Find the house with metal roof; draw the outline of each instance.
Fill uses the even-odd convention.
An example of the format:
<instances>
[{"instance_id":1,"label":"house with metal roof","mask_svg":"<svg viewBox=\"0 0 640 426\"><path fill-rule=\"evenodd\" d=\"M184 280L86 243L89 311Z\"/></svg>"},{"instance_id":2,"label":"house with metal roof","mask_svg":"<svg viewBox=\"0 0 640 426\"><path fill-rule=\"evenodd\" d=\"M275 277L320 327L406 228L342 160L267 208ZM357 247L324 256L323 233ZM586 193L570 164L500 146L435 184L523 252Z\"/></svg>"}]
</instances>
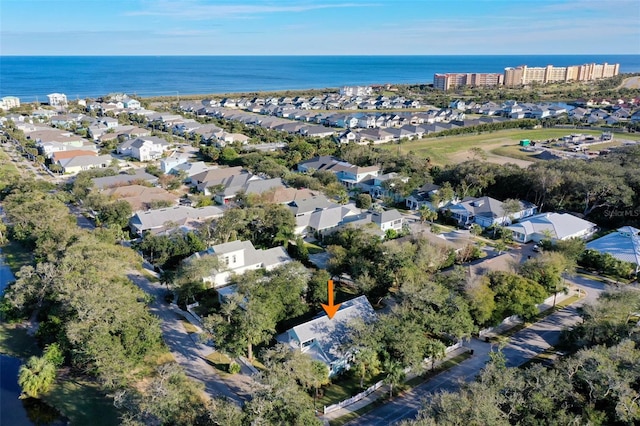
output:
<instances>
[{"instance_id":1,"label":"house with metal roof","mask_svg":"<svg viewBox=\"0 0 640 426\"><path fill-rule=\"evenodd\" d=\"M506 227L512 231L514 240L523 243L533 241L537 243L544 239L549 239L554 242L576 238L580 238L585 239L593 235L598 229L595 224L567 213L542 213L528 218Z\"/></svg>"},{"instance_id":2,"label":"house with metal roof","mask_svg":"<svg viewBox=\"0 0 640 426\"><path fill-rule=\"evenodd\" d=\"M625 226L618 229L614 232L590 242L586 246L587 249L595 250L601 253L609 253L615 258L622 261L632 263L636 265L636 273L640 272L640 229L629 226Z\"/></svg>"},{"instance_id":3,"label":"house with metal roof","mask_svg":"<svg viewBox=\"0 0 640 426\"><path fill-rule=\"evenodd\" d=\"M360 296L356 298L342 303L332 320L322 311L312 320L289 329L285 334L279 336L277 340L289 344L291 348L308 354L314 359L322 362L328 366L330 377L339 373L348 367L351 353L343 351L341 347L346 341L349 323L357 319L361 319L368 323L375 321L376 315L366 296Z\"/></svg>"}]
</instances>

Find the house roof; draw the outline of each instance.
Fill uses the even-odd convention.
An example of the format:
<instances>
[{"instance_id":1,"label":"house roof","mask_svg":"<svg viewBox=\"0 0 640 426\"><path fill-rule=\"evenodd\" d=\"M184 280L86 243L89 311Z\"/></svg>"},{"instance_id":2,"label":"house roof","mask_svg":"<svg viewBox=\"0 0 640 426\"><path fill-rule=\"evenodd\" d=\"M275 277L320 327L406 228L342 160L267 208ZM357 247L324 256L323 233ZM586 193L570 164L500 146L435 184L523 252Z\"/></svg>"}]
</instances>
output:
<instances>
[{"instance_id":1,"label":"house roof","mask_svg":"<svg viewBox=\"0 0 640 426\"><path fill-rule=\"evenodd\" d=\"M223 212L221 208L214 206L208 206L199 208L195 208L186 206L175 206L175 207L136 212L130 221L132 225L141 231L164 227L168 223L184 224L191 220L205 220L222 216Z\"/></svg>"},{"instance_id":2,"label":"house roof","mask_svg":"<svg viewBox=\"0 0 640 426\"><path fill-rule=\"evenodd\" d=\"M100 189L121 185L128 185L133 182L141 180L155 184L158 180L158 178L148 173L141 169L137 169L134 174L122 173L117 175L97 178L92 179L95 188Z\"/></svg>"},{"instance_id":3,"label":"house roof","mask_svg":"<svg viewBox=\"0 0 640 426\"><path fill-rule=\"evenodd\" d=\"M640 229L629 226L625 226L612 233L606 235L600 238L590 242L586 246L587 249L592 249L602 253L608 253L617 259L638 265L637 270L640 268Z\"/></svg>"},{"instance_id":4,"label":"house roof","mask_svg":"<svg viewBox=\"0 0 640 426\"><path fill-rule=\"evenodd\" d=\"M596 226L594 223L587 221L567 213L543 213L525 219L516 224L506 227L511 230L528 235L536 233L539 234L549 232L554 239L562 240L582 231L586 229L590 229Z\"/></svg>"},{"instance_id":5,"label":"house roof","mask_svg":"<svg viewBox=\"0 0 640 426\"><path fill-rule=\"evenodd\" d=\"M318 314L318 316L312 320L294 327L289 331L294 333L298 340L302 343L313 340L315 342L306 351L311 351L310 355L326 363L339 359L342 355L340 348L341 344L344 343L348 329L349 322L355 319L360 318L367 322L375 320L375 313L371 305L365 296L360 296L356 298L342 303L340 308L332 319L329 319L324 312Z\"/></svg>"},{"instance_id":6,"label":"house roof","mask_svg":"<svg viewBox=\"0 0 640 426\"><path fill-rule=\"evenodd\" d=\"M60 160L71 158L78 156L97 156L97 152L90 150L70 150L66 151L58 151L53 153L52 158L53 162L56 162Z\"/></svg>"},{"instance_id":7,"label":"house roof","mask_svg":"<svg viewBox=\"0 0 640 426\"><path fill-rule=\"evenodd\" d=\"M140 185L128 185L126 186L121 186L105 190L103 193L109 196L128 202L131 206L133 211L146 209L148 204L154 201L168 201L174 204L178 201L178 197L161 188L155 187L148 187Z\"/></svg>"},{"instance_id":8,"label":"house roof","mask_svg":"<svg viewBox=\"0 0 640 426\"><path fill-rule=\"evenodd\" d=\"M112 155L92 156L80 155L82 156L75 156L71 158L59 160L59 164L64 168L90 166L109 164L113 159Z\"/></svg>"},{"instance_id":9,"label":"house roof","mask_svg":"<svg viewBox=\"0 0 640 426\"><path fill-rule=\"evenodd\" d=\"M239 174L244 172L242 166L235 166L237 167L220 168L210 169L194 175L192 177L192 181L203 182L208 182L213 181L234 175Z\"/></svg>"},{"instance_id":10,"label":"house roof","mask_svg":"<svg viewBox=\"0 0 640 426\"><path fill-rule=\"evenodd\" d=\"M294 215L297 215L315 211L325 209L333 205L323 194L318 194L308 198L297 199L293 201L288 204Z\"/></svg>"},{"instance_id":11,"label":"house roof","mask_svg":"<svg viewBox=\"0 0 640 426\"><path fill-rule=\"evenodd\" d=\"M230 253L242 251L244 262L242 265L238 265L229 271L239 270L252 265L258 265L263 268L267 269L290 262L291 258L283 247L280 246L264 250L255 248L251 241L243 241L237 240L210 247L189 257L189 259L198 258L211 255L220 256ZM211 271L215 274L217 271Z\"/></svg>"},{"instance_id":12,"label":"house roof","mask_svg":"<svg viewBox=\"0 0 640 426\"><path fill-rule=\"evenodd\" d=\"M340 205L313 212L308 218L308 226L319 231L337 226L338 226L345 216L357 214L347 207Z\"/></svg>"},{"instance_id":13,"label":"house roof","mask_svg":"<svg viewBox=\"0 0 640 426\"><path fill-rule=\"evenodd\" d=\"M475 216L494 218L504 217L505 215L502 202L487 196L477 198L471 197L467 197L457 204L453 204L447 207L448 209L452 210L463 209ZM521 210L533 207L531 203L520 201Z\"/></svg>"},{"instance_id":14,"label":"house roof","mask_svg":"<svg viewBox=\"0 0 640 426\"><path fill-rule=\"evenodd\" d=\"M399 211L395 209L390 209L392 210L388 210L380 212L373 212L372 214L371 221L375 223L379 226L384 223L387 223L395 220L402 219L402 215Z\"/></svg>"}]
</instances>

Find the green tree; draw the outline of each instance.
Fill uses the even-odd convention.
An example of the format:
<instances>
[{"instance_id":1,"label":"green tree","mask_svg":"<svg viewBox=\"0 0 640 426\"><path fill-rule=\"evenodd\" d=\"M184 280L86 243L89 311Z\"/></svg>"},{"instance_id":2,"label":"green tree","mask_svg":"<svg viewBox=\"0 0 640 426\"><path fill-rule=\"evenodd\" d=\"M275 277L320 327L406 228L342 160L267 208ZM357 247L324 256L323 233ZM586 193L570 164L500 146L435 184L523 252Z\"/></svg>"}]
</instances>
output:
<instances>
[{"instance_id":1,"label":"green tree","mask_svg":"<svg viewBox=\"0 0 640 426\"><path fill-rule=\"evenodd\" d=\"M356 207L366 210L370 208L372 204L372 199L370 195L368 194L358 194L356 198Z\"/></svg>"},{"instance_id":2,"label":"green tree","mask_svg":"<svg viewBox=\"0 0 640 426\"><path fill-rule=\"evenodd\" d=\"M352 367L357 375L360 379L360 387L364 389L364 381L376 376L380 371L381 364L377 352L370 348L364 348L356 352L353 360Z\"/></svg>"},{"instance_id":3,"label":"green tree","mask_svg":"<svg viewBox=\"0 0 640 426\"><path fill-rule=\"evenodd\" d=\"M19 370L18 383L21 387L24 395L27 397L38 398L43 394L48 392L56 377L56 366L53 361L44 356L42 357L34 357L29 358L26 364L22 365Z\"/></svg>"},{"instance_id":4,"label":"green tree","mask_svg":"<svg viewBox=\"0 0 640 426\"><path fill-rule=\"evenodd\" d=\"M393 396L393 388L403 382L406 375L405 374L403 366L398 362L394 360L390 359L384 362L383 367L385 375L384 381L389 387L389 397L392 398Z\"/></svg>"}]
</instances>

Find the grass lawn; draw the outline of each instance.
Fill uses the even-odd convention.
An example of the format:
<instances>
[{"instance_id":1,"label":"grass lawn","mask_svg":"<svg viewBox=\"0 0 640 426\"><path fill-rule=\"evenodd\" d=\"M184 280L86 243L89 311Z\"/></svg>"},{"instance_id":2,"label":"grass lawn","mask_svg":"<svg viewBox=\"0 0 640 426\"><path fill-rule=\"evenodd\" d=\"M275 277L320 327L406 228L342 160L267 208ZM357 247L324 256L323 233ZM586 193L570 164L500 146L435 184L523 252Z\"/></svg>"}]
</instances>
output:
<instances>
[{"instance_id":1,"label":"grass lawn","mask_svg":"<svg viewBox=\"0 0 640 426\"><path fill-rule=\"evenodd\" d=\"M316 254L324 252L325 250L321 247L315 244L305 242L305 246L307 249L309 254Z\"/></svg>"},{"instance_id":2,"label":"grass lawn","mask_svg":"<svg viewBox=\"0 0 640 426\"><path fill-rule=\"evenodd\" d=\"M228 370L229 364L233 361L228 356L219 352L215 351L208 354L205 358L212 366L218 370L223 373L228 374Z\"/></svg>"},{"instance_id":3,"label":"grass lawn","mask_svg":"<svg viewBox=\"0 0 640 426\"><path fill-rule=\"evenodd\" d=\"M504 145L517 147L518 142L523 139L542 140L561 137L577 131L573 129L535 129L531 130L521 129L509 129L499 131L476 134L430 138L425 138L401 144L392 144L382 145L382 147L391 150L397 150L404 154L411 152L418 156L430 158L432 163L439 164L449 164L473 147L478 147L489 152L493 149L499 149ZM599 136L602 132L598 131L578 130L581 133ZM509 150L498 155L512 156L511 154L520 153L519 149L515 152ZM459 161L467 158L458 158ZM525 159L519 157L511 158Z\"/></svg>"},{"instance_id":4,"label":"grass lawn","mask_svg":"<svg viewBox=\"0 0 640 426\"><path fill-rule=\"evenodd\" d=\"M328 386L322 389L323 393L322 397L317 399L317 406L319 407L331 405L337 403L353 396L363 391L385 377L382 373L370 379L364 381L364 387L360 387L360 379L348 373L346 375Z\"/></svg>"},{"instance_id":5,"label":"grass lawn","mask_svg":"<svg viewBox=\"0 0 640 426\"><path fill-rule=\"evenodd\" d=\"M14 274L18 272L22 266L31 264L33 260L31 251L26 248L20 243L16 241L9 241L0 247L4 260L5 264L7 264Z\"/></svg>"},{"instance_id":6,"label":"grass lawn","mask_svg":"<svg viewBox=\"0 0 640 426\"><path fill-rule=\"evenodd\" d=\"M188 334L198 333L198 328L189 322L184 316L180 315L179 316L179 317L183 326Z\"/></svg>"},{"instance_id":7,"label":"grass lawn","mask_svg":"<svg viewBox=\"0 0 640 426\"><path fill-rule=\"evenodd\" d=\"M49 393L43 397L44 401L58 409L62 414L70 419L70 424L80 425L107 426L115 425L120 423L119 419L120 413L113 404L113 400L102 393L97 384L85 381L68 378L56 382Z\"/></svg>"},{"instance_id":8,"label":"grass lawn","mask_svg":"<svg viewBox=\"0 0 640 426\"><path fill-rule=\"evenodd\" d=\"M16 324L0 323L0 353L15 357L22 359L26 359L32 356L37 356L41 355L41 351L33 337L28 335L25 329L20 327Z\"/></svg>"}]
</instances>

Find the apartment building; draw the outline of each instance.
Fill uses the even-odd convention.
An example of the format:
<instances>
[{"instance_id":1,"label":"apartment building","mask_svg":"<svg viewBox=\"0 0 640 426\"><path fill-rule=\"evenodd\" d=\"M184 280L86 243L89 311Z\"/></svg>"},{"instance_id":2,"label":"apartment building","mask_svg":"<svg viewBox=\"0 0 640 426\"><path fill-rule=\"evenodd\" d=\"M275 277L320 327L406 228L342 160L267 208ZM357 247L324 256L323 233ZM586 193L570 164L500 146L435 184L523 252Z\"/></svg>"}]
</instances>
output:
<instances>
[{"instance_id":1,"label":"apartment building","mask_svg":"<svg viewBox=\"0 0 640 426\"><path fill-rule=\"evenodd\" d=\"M611 77L615 76L619 74L619 64L597 64L594 63L581 65L562 67L554 67L552 64L545 67L530 67L523 65L516 67L505 68L504 75L504 85L508 87L512 87L534 83L538 83L542 84L554 82L571 81L587 81Z\"/></svg>"},{"instance_id":2,"label":"apartment building","mask_svg":"<svg viewBox=\"0 0 640 426\"><path fill-rule=\"evenodd\" d=\"M434 88L445 91L461 86L482 87L490 87L502 85L504 76L499 73L448 73L442 74L436 73L434 76Z\"/></svg>"}]
</instances>

